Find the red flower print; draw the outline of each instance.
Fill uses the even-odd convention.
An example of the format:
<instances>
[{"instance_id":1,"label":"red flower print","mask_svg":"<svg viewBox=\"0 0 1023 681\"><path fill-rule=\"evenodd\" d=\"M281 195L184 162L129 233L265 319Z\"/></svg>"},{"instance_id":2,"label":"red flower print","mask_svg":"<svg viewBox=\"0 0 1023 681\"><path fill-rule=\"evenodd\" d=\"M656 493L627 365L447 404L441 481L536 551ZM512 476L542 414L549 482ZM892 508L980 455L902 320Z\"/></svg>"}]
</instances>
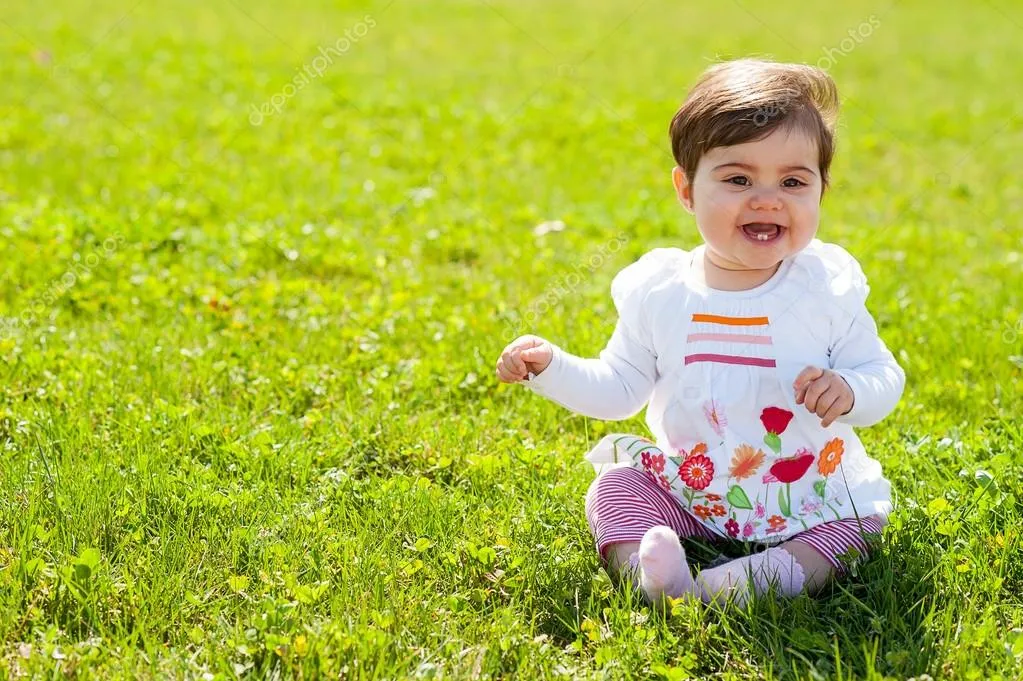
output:
<instances>
[{"instance_id":1,"label":"red flower print","mask_svg":"<svg viewBox=\"0 0 1023 681\"><path fill-rule=\"evenodd\" d=\"M641 455L641 461L644 469L649 470L652 468L652 457L648 451L643 451Z\"/></svg>"},{"instance_id":2,"label":"red flower print","mask_svg":"<svg viewBox=\"0 0 1023 681\"><path fill-rule=\"evenodd\" d=\"M804 448L801 448L793 457L780 460L775 463L770 467L769 471L779 482L786 483L791 483L796 481L803 477L815 459L814 455Z\"/></svg>"},{"instance_id":3,"label":"red flower print","mask_svg":"<svg viewBox=\"0 0 1023 681\"><path fill-rule=\"evenodd\" d=\"M769 527L766 533L771 534L784 531L786 527L786 521L784 517L777 515L772 515L768 520Z\"/></svg>"},{"instance_id":4,"label":"red flower print","mask_svg":"<svg viewBox=\"0 0 1023 681\"><path fill-rule=\"evenodd\" d=\"M712 513L716 516L722 517L726 515L727 512L724 506L720 504L714 504L711 509Z\"/></svg>"},{"instance_id":5,"label":"red flower print","mask_svg":"<svg viewBox=\"0 0 1023 681\"><path fill-rule=\"evenodd\" d=\"M707 493L704 497L706 501L711 502L715 502L719 501L723 498L719 495L711 493Z\"/></svg>"},{"instance_id":6,"label":"red flower print","mask_svg":"<svg viewBox=\"0 0 1023 681\"><path fill-rule=\"evenodd\" d=\"M705 520L710 518L712 514L711 509L704 505L697 504L693 506L693 512L701 519Z\"/></svg>"},{"instance_id":7,"label":"red flower print","mask_svg":"<svg viewBox=\"0 0 1023 681\"><path fill-rule=\"evenodd\" d=\"M663 474L658 476L658 481L662 488L666 491L671 492L671 485L669 479Z\"/></svg>"},{"instance_id":8,"label":"red flower print","mask_svg":"<svg viewBox=\"0 0 1023 681\"><path fill-rule=\"evenodd\" d=\"M653 470L658 474L663 473L664 468L665 464L665 458L663 454L655 454L651 459L651 465Z\"/></svg>"},{"instance_id":9,"label":"red flower print","mask_svg":"<svg viewBox=\"0 0 1023 681\"><path fill-rule=\"evenodd\" d=\"M725 529L731 537L736 538L738 537L740 529L739 525L736 520L733 518L727 521L725 525Z\"/></svg>"},{"instance_id":10,"label":"red flower print","mask_svg":"<svg viewBox=\"0 0 1023 681\"><path fill-rule=\"evenodd\" d=\"M693 454L688 457L679 468L679 474L686 485L693 489L700 490L705 489L710 483L714 473L714 466L712 461L707 457L702 454Z\"/></svg>"},{"instance_id":11,"label":"red flower print","mask_svg":"<svg viewBox=\"0 0 1023 681\"><path fill-rule=\"evenodd\" d=\"M767 407L762 412L760 419L764 427L769 433L773 433L779 435L784 432L793 417L793 412L776 407Z\"/></svg>"}]
</instances>

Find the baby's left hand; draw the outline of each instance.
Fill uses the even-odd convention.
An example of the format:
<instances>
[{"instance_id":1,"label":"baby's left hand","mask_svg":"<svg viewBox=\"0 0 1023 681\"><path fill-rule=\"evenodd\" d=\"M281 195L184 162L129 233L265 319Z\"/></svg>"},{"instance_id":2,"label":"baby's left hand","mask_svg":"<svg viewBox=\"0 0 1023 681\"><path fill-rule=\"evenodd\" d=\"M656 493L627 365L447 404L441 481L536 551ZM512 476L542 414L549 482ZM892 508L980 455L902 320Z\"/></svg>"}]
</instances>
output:
<instances>
[{"instance_id":1,"label":"baby's left hand","mask_svg":"<svg viewBox=\"0 0 1023 681\"><path fill-rule=\"evenodd\" d=\"M797 377L794 382L795 400L797 404L803 404L809 412L814 413L822 418L822 427L827 427L839 417L850 412L854 403L854 395L851 388L840 375L828 369L807 366Z\"/></svg>"}]
</instances>

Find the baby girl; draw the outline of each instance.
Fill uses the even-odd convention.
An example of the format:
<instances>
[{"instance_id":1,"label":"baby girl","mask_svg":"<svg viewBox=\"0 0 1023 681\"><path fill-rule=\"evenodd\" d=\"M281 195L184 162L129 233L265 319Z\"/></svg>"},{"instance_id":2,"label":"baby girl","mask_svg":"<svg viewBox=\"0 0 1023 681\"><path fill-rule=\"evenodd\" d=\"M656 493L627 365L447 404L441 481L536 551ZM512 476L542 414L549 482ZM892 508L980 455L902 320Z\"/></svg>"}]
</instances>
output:
<instances>
[{"instance_id":1,"label":"baby girl","mask_svg":"<svg viewBox=\"0 0 1023 681\"><path fill-rule=\"evenodd\" d=\"M820 68L756 60L739 60L714 65L700 78L671 122L674 188L681 203L694 216L703 244L691 250L656 248L618 273L610 288L619 315L616 328L598 359L581 359L537 336L521 336L506 347L496 365L499 380L520 383L580 414L612 421L631 417L647 404L646 419L655 441L624 434L606 436L586 457L599 472L586 497L586 514L601 559L611 575L637 586L653 604L667 597L743 603L772 589L785 596L817 592L827 581L848 571L850 557L868 557L891 509L890 486L852 428L876 424L896 407L906 376L884 343L865 304L869 288L858 262L841 247L816 240L822 198L829 181L838 99L834 82ZM742 542L748 547L743 556L693 574L679 537Z\"/></svg>"}]
</instances>

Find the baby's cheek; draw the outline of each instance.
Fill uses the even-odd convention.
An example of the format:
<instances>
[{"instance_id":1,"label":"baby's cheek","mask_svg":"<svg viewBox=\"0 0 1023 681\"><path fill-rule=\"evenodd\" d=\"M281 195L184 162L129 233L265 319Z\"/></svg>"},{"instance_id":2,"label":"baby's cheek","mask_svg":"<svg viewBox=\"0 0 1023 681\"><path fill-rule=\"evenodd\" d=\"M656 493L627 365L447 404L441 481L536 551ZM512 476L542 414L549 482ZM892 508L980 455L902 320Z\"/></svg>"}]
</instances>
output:
<instances>
[{"instance_id":1,"label":"baby's cheek","mask_svg":"<svg viewBox=\"0 0 1023 681\"><path fill-rule=\"evenodd\" d=\"M796 245L800 250L808 246L816 235L818 227L818 223L816 219L801 218L798 221L799 228L797 234L793 235L797 242Z\"/></svg>"},{"instance_id":2,"label":"baby's cheek","mask_svg":"<svg viewBox=\"0 0 1023 681\"><path fill-rule=\"evenodd\" d=\"M800 217L800 222L815 231L819 225L820 215L820 205L816 198L813 198L808 195L801 198L797 205L797 209Z\"/></svg>"}]
</instances>

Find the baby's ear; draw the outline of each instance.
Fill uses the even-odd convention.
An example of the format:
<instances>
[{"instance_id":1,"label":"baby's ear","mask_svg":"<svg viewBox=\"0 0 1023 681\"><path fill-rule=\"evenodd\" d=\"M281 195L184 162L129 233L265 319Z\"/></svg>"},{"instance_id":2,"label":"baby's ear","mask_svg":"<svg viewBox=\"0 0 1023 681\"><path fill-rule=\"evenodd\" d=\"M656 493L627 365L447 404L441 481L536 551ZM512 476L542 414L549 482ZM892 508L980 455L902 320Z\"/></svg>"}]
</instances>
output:
<instances>
[{"instance_id":1,"label":"baby's ear","mask_svg":"<svg viewBox=\"0 0 1023 681\"><path fill-rule=\"evenodd\" d=\"M689 213L694 213L692 193L692 185L681 166L675 166L672 172L672 180L679 200Z\"/></svg>"}]
</instances>

